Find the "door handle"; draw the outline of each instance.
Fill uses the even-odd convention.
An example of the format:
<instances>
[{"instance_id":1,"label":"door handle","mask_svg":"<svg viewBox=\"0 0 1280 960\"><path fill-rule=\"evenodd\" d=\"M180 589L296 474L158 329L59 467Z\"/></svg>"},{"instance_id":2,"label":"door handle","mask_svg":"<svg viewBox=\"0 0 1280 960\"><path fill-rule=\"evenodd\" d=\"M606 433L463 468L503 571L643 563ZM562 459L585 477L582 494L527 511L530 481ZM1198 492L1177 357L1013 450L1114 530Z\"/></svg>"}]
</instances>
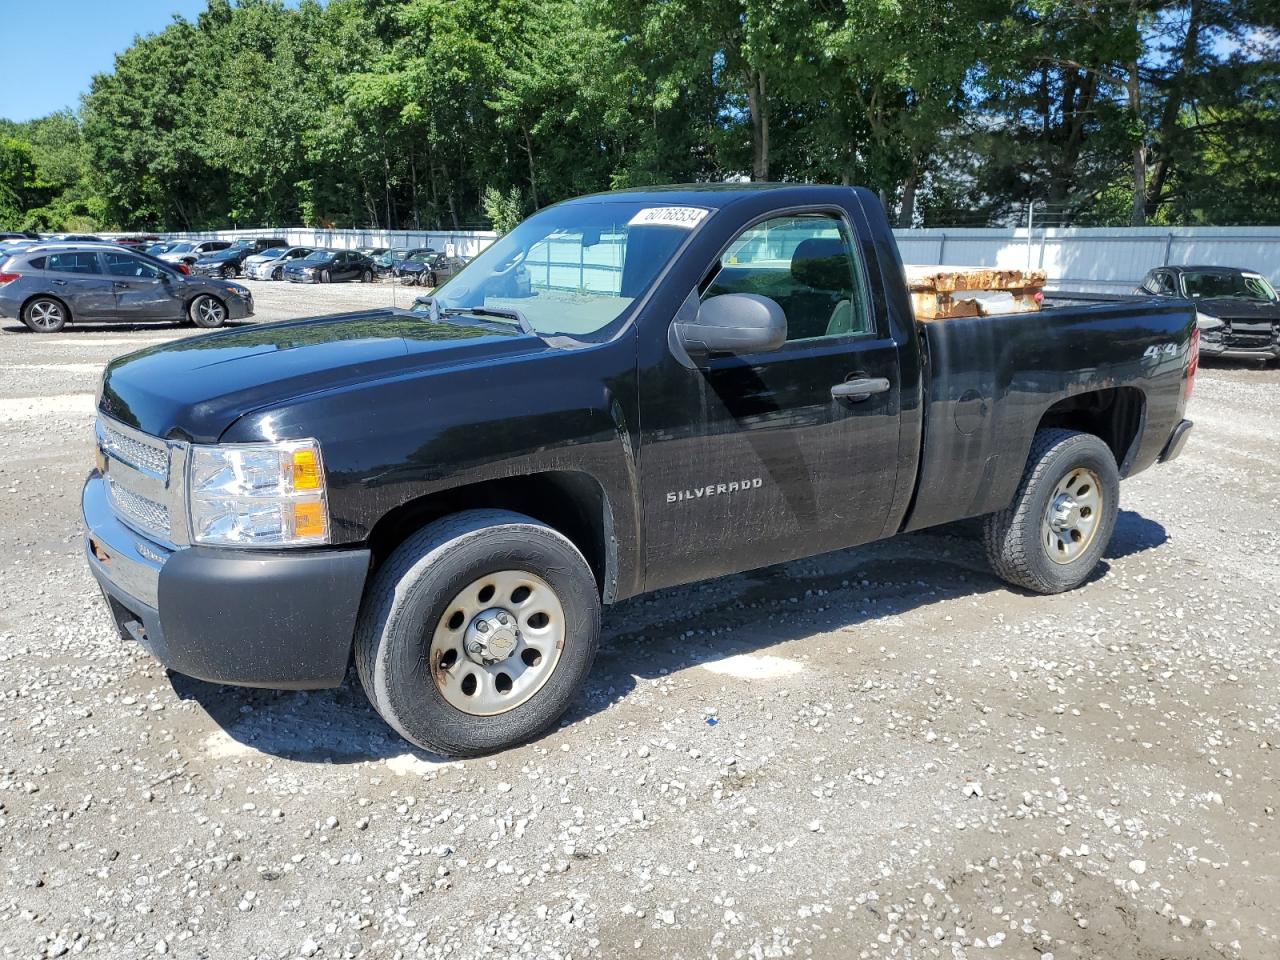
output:
<instances>
[{"instance_id":1,"label":"door handle","mask_svg":"<svg viewBox=\"0 0 1280 960\"><path fill-rule=\"evenodd\" d=\"M62 286L66 285L67 281L59 279L54 279L50 281L52 285Z\"/></svg>"},{"instance_id":2,"label":"door handle","mask_svg":"<svg viewBox=\"0 0 1280 960\"><path fill-rule=\"evenodd\" d=\"M857 402L864 401L874 394L887 392L890 388L890 381L885 378L865 378L849 380L836 385L831 388L831 394L833 398Z\"/></svg>"},{"instance_id":3,"label":"door handle","mask_svg":"<svg viewBox=\"0 0 1280 960\"><path fill-rule=\"evenodd\" d=\"M126 289L130 287L129 283L121 281L114 281L113 286L117 288Z\"/></svg>"}]
</instances>

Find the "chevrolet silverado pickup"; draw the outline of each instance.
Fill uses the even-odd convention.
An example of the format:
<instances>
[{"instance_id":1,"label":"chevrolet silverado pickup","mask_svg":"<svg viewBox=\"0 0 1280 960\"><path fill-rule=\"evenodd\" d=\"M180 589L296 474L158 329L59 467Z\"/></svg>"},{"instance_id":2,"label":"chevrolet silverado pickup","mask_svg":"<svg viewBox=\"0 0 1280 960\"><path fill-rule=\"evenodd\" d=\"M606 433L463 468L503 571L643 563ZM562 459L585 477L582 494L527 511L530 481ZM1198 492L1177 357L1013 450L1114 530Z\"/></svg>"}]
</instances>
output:
<instances>
[{"instance_id":1,"label":"chevrolet silverado pickup","mask_svg":"<svg viewBox=\"0 0 1280 960\"><path fill-rule=\"evenodd\" d=\"M983 517L985 547L996 575L1023 590L1053 594L1088 579L1114 531L1121 479L1178 456L1192 426L1183 416L1198 362L1195 312L1191 303L1149 297L1087 303L1047 300L1042 311L917 322L897 249L879 202L861 188L793 185L661 187L583 197L542 210L494 243L413 310L368 311L248 327L180 340L113 360L104 372L97 403L96 465L82 492L86 555L119 629L174 671L215 682L286 689L340 685L352 661L370 701L395 730L424 749L466 757L537 737L566 710L593 664L604 606L642 593L844 548L964 518Z\"/></svg>"}]
</instances>

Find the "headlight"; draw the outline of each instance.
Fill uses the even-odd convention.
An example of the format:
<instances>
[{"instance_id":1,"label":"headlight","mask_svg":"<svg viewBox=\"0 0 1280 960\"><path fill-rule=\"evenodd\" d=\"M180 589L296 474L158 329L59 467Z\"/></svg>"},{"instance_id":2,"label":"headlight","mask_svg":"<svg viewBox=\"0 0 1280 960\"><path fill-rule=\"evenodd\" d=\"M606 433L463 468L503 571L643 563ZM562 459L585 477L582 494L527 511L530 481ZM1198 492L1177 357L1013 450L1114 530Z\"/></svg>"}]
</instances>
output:
<instances>
[{"instance_id":1,"label":"headlight","mask_svg":"<svg viewBox=\"0 0 1280 960\"><path fill-rule=\"evenodd\" d=\"M196 544L243 547L274 547L328 543L329 529L324 471L318 443L314 439L268 444L193 445L187 481L192 542Z\"/></svg>"}]
</instances>

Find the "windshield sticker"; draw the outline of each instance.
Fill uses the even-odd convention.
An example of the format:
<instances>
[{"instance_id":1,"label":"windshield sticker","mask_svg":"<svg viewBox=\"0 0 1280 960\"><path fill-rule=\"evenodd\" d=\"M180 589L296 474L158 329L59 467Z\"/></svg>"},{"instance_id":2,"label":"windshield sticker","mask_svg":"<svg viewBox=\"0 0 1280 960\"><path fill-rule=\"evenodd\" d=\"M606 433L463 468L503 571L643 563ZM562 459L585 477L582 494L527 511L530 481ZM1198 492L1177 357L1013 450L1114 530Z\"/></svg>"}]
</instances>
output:
<instances>
[{"instance_id":1,"label":"windshield sticker","mask_svg":"<svg viewBox=\"0 0 1280 960\"><path fill-rule=\"evenodd\" d=\"M662 207L645 208L637 212L628 222L630 226L657 225L678 227L691 230L699 224L707 215L709 211L702 208L668 206Z\"/></svg>"}]
</instances>

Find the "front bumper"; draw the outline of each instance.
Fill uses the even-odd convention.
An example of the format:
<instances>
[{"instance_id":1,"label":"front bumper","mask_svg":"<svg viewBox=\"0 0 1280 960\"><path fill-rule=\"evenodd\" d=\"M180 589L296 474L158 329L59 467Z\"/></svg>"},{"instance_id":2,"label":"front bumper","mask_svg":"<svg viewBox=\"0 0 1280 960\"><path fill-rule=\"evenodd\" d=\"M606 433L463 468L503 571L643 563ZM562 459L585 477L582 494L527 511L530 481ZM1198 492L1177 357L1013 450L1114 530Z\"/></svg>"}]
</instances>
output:
<instances>
[{"instance_id":1,"label":"front bumper","mask_svg":"<svg viewBox=\"0 0 1280 960\"><path fill-rule=\"evenodd\" d=\"M1200 355L1211 358L1246 359L1280 359L1280 342L1276 342L1269 345L1251 346L1234 345L1227 341L1206 341L1202 336L1200 346Z\"/></svg>"},{"instance_id":2,"label":"front bumper","mask_svg":"<svg viewBox=\"0 0 1280 960\"><path fill-rule=\"evenodd\" d=\"M104 482L96 470L87 480L82 495L86 556L122 636L137 641L169 669L207 681L257 687L308 689L332 687L342 683L349 659L356 619L370 563L370 551L358 549L240 550L198 547L170 550L142 536L121 522L110 509Z\"/></svg>"},{"instance_id":3,"label":"front bumper","mask_svg":"<svg viewBox=\"0 0 1280 960\"><path fill-rule=\"evenodd\" d=\"M234 320L246 319L254 315L254 303L251 291L242 295L238 294L228 295L222 298L228 309L228 318Z\"/></svg>"}]
</instances>

